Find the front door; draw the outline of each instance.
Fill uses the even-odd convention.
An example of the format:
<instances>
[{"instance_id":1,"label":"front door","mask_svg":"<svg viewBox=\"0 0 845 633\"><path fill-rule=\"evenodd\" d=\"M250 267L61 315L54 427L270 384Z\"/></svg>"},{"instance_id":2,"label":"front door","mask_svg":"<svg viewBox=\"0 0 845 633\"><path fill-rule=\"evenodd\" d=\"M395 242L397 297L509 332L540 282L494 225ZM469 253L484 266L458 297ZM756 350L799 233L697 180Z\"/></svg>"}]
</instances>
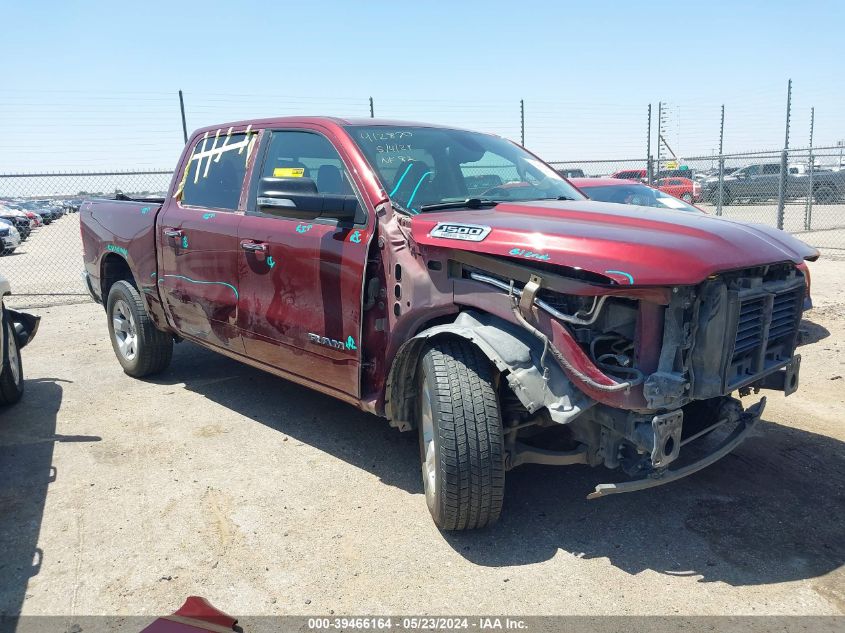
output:
<instances>
[{"instance_id":1,"label":"front door","mask_svg":"<svg viewBox=\"0 0 845 633\"><path fill-rule=\"evenodd\" d=\"M238 285L238 260L240 252L237 233L244 214L239 209L248 161L255 145L256 133L225 133L212 135L206 134L197 141L186 165L182 166L184 180L159 215L157 228L158 250L158 284L165 308L171 321L181 334L216 346L243 353L243 345L237 325L239 292Z\"/></svg>"},{"instance_id":2,"label":"front door","mask_svg":"<svg viewBox=\"0 0 845 633\"><path fill-rule=\"evenodd\" d=\"M370 231L366 221L373 222L373 213L362 213L357 220L338 221L325 212L318 218L293 208L277 208L270 214L258 210L254 185L238 234L240 245L240 294L238 317L247 356L345 394L359 397L360 340L363 282ZM310 130L273 131L256 163L254 181L264 178L301 179L320 196L356 196L360 211L365 209L363 201L340 154L328 137L315 128Z\"/></svg>"}]
</instances>

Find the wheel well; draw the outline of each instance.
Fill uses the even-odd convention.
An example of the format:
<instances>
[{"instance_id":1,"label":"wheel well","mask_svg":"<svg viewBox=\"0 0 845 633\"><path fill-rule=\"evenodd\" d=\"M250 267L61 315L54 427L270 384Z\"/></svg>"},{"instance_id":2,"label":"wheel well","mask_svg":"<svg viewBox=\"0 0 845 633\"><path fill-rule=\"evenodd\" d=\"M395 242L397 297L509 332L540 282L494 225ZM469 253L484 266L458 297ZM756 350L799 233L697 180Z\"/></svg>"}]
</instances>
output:
<instances>
[{"instance_id":1,"label":"wheel well","mask_svg":"<svg viewBox=\"0 0 845 633\"><path fill-rule=\"evenodd\" d=\"M137 285L128 263L123 257L113 253L108 253L103 259L101 265L101 276L100 281L103 305L107 303L109 291L114 283L121 280L127 281L137 289Z\"/></svg>"},{"instance_id":2,"label":"wheel well","mask_svg":"<svg viewBox=\"0 0 845 633\"><path fill-rule=\"evenodd\" d=\"M436 342L452 338L469 342L472 346L478 346L457 334L442 332L430 337L409 339L398 352L393 362L387 384L385 410L391 425L402 431L409 431L416 428L416 406L418 394L417 386L419 362L426 349ZM433 322L419 329L420 332L433 326ZM495 376L498 370L491 361L490 365Z\"/></svg>"}]
</instances>

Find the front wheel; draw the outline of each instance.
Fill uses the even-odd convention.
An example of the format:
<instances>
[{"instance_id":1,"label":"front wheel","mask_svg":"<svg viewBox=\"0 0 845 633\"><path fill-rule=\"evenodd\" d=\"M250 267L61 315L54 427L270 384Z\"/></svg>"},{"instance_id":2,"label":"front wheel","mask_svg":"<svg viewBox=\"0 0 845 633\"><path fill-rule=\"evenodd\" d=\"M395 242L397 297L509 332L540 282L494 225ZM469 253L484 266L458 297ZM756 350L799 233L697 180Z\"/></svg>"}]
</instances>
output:
<instances>
[{"instance_id":1,"label":"front wheel","mask_svg":"<svg viewBox=\"0 0 845 633\"><path fill-rule=\"evenodd\" d=\"M691 204L693 200L693 196L689 193L686 193L682 194L681 199L689 204L690 202Z\"/></svg>"},{"instance_id":2,"label":"front wheel","mask_svg":"<svg viewBox=\"0 0 845 633\"><path fill-rule=\"evenodd\" d=\"M433 342L420 361L418 421L424 491L429 510L436 525L443 530L460 530L480 528L495 523L500 514L503 500L505 476L502 421L490 363L474 345L461 339L449 339Z\"/></svg>"},{"instance_id":3,"label":"front wheel","mask_svg":"<svg viewBox=\"0 0 845 633\"><path fill-rule=\"evenodd\" d=\"M8 315L3 310L0 326L4 328L4 337L2 355L2 364L0 364L0 405L9 405L18 402L22 397L24 390L23 370L20 350L14 328Z\"/></svg>"},{"instance_id":4,"label":"front wheel","mask_svg":"<svg viewBox=\"0 0 845 633\"><path fill-rule=\"evenodd\" d=\"M126 281L117 281L112 285L108 295L107 306L108 325L110 337L114 351L125 373L134 377L142 377L163 371L169 364L172 356L173 340L171 335L156 328L147 313L141 298L136 288Z\"/></svg>"}]
</instances>

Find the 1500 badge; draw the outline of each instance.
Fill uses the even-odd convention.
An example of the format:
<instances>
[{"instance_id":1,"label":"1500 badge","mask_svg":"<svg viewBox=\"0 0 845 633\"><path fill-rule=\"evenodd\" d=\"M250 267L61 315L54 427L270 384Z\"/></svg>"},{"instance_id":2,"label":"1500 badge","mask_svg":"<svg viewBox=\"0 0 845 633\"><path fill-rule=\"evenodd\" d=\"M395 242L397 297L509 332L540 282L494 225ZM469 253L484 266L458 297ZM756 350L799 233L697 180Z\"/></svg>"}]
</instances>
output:
<instances>
[{"instance_id":1,"label":"1500 badge","mask_svg":"<svg viewBox=\"0 0 845 633\"><path fill-rule=\"evenodd\" d=\"M450 223L440 222L430 232L431 237L477 242L483 241L492 229L488 226L459 223Z\"/></svg>"}]
</instances>

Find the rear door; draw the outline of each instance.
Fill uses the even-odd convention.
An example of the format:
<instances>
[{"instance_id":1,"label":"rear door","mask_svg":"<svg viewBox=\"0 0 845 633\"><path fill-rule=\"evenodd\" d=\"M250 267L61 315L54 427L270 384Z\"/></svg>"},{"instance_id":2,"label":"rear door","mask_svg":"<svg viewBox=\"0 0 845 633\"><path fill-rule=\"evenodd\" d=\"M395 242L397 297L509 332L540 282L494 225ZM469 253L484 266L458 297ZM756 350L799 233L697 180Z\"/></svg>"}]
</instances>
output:
<instances>
[{"instance_id":1,"label":"rear door","mask_svg":"<svg viewBox=\"0 0 845 633\"><path fill-rule=\"evenodd\" d=\"M257 133L248 131L234 132L229 129L206 134L195 142L192 152L181 165L183 180L157 217L158 263L158 285L168 317L180 333L211 345L242 353L243 345L237 325L238 315L238 263L240 252L237 232L243 216L241 205L246 172L257 140Z\"/></svg>"},{"instance_id":2,"label":"rear door","mask_svg":"<svg viewBox=\"0 0 845 633\"><path fill-rule=\"evenodd\" d=\"M245 216L239 228L240 296L238 320L247 355L284 371L345 394L359 396L360 345L363 284L368 246L374 215L359 192L361 187L351 176L348 158L340 153L329 131L315 125L296 129L270 131L256 164ZM257 204L258 184L262 178L286 179L289 187L303 186L330 201L345 195L359 208L358 221L318 217L304 209L291 206L261 210Z\"/></svg>"}]
</instances>

